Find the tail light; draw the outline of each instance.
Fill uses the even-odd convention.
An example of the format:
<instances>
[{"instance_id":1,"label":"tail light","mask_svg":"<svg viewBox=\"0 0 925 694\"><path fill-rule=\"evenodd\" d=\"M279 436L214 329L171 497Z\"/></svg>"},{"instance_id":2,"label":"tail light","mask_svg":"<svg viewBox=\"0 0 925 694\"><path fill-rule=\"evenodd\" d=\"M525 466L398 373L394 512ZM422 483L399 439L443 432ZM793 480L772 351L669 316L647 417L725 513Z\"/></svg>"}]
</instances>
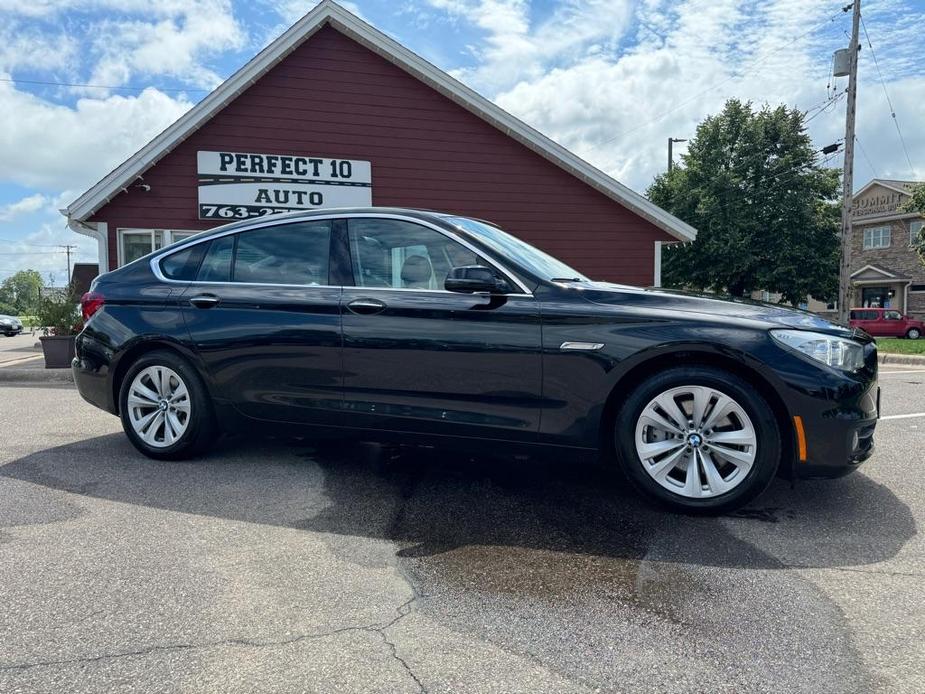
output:
<instances>
[{"instance_id":1,"label":"tail light","mask_svg":"<svg viewBox=\"0 0 925 694\"><path fill-rule=\"evenodd\" d=\"M91 317L104 305L105 301L103 295L98 292L90 291L83 294L80 301L82 313L84 321L88 320Z\"/></svg>"}]
</instances>

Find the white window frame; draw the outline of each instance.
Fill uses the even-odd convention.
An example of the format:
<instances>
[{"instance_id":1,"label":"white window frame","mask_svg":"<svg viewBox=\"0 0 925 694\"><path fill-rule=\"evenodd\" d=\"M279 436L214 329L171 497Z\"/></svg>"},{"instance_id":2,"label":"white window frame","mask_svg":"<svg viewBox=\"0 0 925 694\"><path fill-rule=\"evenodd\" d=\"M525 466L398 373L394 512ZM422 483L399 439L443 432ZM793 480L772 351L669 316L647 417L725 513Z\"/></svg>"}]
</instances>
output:
<instances>
[{"instance_id":1,"label":"white window frame","mask_svg":"<svg viewBox=\"0 0 925 694\"><path fill-rule=\"evenodd\" d=\"M201 232L201 230L146 228L117 228L117 254L118 266L120 267L126 264L125 259L124 240L125 236L139 236L147 234L150 238L150 248L151 252L159 249L155 247L155 238L156 232L161 232L163 240L162 248L167 246L179 239L179 235L190 235ZM175 234L178 235L175 239Z\"/></svg>"},{"instance_id":2,"label":"white window frame","mask_svg":"<svg viewBox=\"0 0 925 694\"><path fill-rule=\"evenodd\" d=\"M911 220L909 224L909 246L911 247L915 245L915 240L922 227L925 226L925 220Z\"/></svg>"},{"instance_id":3,"label":"white window frame","mask_svg":"<svg viewBox=\"0 0 925 694\"><path fill-rule=\"evenodd\" d=\"M882 226L863 228L863 250L868 250L889 248L891 244L891 228L888 224ZM874 232L876 232L877 244L873 242L875 237Z\"/></svg>"}]
</instances>

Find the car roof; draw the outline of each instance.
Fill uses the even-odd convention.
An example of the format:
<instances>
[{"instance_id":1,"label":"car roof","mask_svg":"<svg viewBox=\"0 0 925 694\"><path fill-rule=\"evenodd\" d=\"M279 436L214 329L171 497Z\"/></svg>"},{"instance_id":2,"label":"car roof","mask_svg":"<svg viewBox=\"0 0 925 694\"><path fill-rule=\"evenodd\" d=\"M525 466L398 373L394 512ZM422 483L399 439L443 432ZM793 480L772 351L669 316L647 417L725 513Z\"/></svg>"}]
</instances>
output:
<instances>
[{"instance_id":1,"label":"car roof","mask_svg":"<svg viewBox=\"0 0 925 694\"><path fill-rule=\"evenodd\" d=\"M385 207L362 207L323 208L307 210L302 210L239 220L196 233L201 238L238 229L243 229L270 221L277 222L293 222L303 220L309 220L316 217L327 217L332 215L343 216L379 214L386 215L399 215L438 223L446 225L446 219L450 217L459 216L451 213L417 208ZM494 222L486 222L495 226Z\"/></svg>"}]
</instances>

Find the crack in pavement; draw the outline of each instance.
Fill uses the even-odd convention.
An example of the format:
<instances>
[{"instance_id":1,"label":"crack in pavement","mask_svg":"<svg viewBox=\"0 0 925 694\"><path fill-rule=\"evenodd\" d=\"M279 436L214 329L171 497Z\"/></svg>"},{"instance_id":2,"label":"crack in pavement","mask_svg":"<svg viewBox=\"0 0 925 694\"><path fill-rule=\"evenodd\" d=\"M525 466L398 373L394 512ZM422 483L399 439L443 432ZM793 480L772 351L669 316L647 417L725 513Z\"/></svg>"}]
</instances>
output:
<instances>
[{"instance_id":1,"label":"crack in pavement","mask_svg":"<svg viewBox=\"0 0 925 694\"><path fill-rule=\"evenodd\" d=\"M384 624L375 624L343 627L323 632L302 634L285 639L261 641L244 638L231 638L202 643L157 645L138 650L89 656L6 665L0 665L0 672L19 671L42 667L99 662L107 660L131 657L141 657L160 652L202 650L225 646L241 646L258 648L283 646L304 641L336 636L343 633L354 631L364 631L378 634L389 648L390 654L404 669L422 692L426 694L426 689L405 660L397 654L397 649L384 632L397 623L412 611L412 606L418 595L414 596L396 608L398 615Z\"/></svg>"}]
</instances>

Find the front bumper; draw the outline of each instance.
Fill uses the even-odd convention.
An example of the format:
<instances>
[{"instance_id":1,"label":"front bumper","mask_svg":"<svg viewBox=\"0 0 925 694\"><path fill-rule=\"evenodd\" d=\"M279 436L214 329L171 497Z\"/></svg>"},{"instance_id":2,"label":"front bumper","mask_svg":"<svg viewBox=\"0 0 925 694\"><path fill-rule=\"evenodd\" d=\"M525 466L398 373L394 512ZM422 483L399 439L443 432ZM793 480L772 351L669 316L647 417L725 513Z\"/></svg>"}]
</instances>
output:
<instances>
[{"instance_id":1,"label":"front bumper","mask_svg":"<svg viewBox=\"0 0 925 694\"><path fill-rule=\"evenodd\" d=\"M22 333L23 329L22 325L13 326L9 325L2 325L0 328L0 332L8 336L13 336Z\"/></svg>"},{"instance_id":2,"label":"front bumper","mask_svg":"<svg viewBox=\"0 0 925 694\"><path fill-rule=\"evenodd\" d=\"M850 473L871 457L874 451L874 434L880 411L880 389L877 379L877 352L872 343L865 351L865 366L858 372L849 374L825 367L817 369L812 378L786 379L790 390L786 399L791 416L801 418L805 444L805 458L801 457L798 427L794 427L794 474L800 478L834 478Z\"/></svg>"}]
</instances>

